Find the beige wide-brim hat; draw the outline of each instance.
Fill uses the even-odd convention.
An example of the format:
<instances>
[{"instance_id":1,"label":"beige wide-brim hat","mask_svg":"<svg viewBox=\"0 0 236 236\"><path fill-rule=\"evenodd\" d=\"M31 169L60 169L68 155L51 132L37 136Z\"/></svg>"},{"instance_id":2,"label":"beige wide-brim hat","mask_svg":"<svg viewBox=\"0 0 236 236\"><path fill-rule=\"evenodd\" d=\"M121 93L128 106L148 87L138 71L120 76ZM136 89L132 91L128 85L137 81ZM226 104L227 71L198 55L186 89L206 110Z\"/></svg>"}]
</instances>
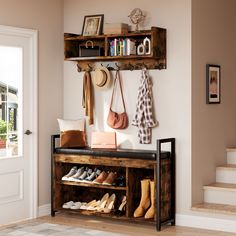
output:
<instances>
[{"instance_id":1,"label":"beige wide-brim hat","mask_svg":"<svg viewBox=\"0 0 236 236\"><path fill-rule=\"evenodd\" d=\"M99 67L95 69L94 81L93 79L93 81L95 86L99 89L106 89L110 84L111 78L109 70L105 67Z\"/></svg>"}]
</instances>

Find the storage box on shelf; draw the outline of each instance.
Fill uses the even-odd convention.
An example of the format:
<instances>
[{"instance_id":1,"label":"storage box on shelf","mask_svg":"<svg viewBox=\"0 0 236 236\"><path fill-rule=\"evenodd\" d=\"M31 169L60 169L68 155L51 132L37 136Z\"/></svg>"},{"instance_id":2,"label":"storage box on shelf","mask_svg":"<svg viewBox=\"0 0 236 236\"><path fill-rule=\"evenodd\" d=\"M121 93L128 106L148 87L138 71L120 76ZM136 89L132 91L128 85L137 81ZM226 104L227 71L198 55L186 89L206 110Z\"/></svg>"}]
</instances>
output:
<instances>
[{"instance_id":1,"label":"storage box on shelf","mask_svg":"<svg viewBox=\"0 0 236 236\"><path fill-rule=\"evenodd\" d=\"M122 23L105 23L104 26L104 30L103 28L104 34L127 34L128 32L129 27L128 24Z\"/></svg>"},{"instance_id":2,"label":"storage box on shelf","mask_svg":"<svg viewBox=\"0 0 236 236\"><path fill-rule=\"evenodd\" d=\"M151 27L151 30L146 30L138 32L132 32L121 34L114 34L91 36L79 36L65 37L64 44L65 42L64 50L65 60L72 61L76 61L78 66L78 71L84 71L99 64L108 65L110 70L117 69L116 65L123 70L128 70L141 69L145 67L149 69L166 69L166 29L155 27ZM141 55L137 55L137 50L132 51L132 46L134 43L136 48L143 42L146 37L150 40L150 53L145 54ZM91 41L93 45L87 45L87 50L99 50L99 54L93 54L97 56L81 56L81 48L86 48L86 42Z\"/></svg>"},{"instance_id":3,"label":"storage box on shelf","mask_svg":"<svg viewBox=\"0 0 236 236\"><path fill-rule=\"evenodd\" d=\"M93 215L115 219L127 220L137 222L146 222L156 224L157 231L161 229L161 225L169 223L175 224L175 139L166 139L157 141L157 150L151 151L122 149L120 150L77 149L56 148L55 144L60 135L52 135L52 190L51 215L54 216L56 212L71 212L84 215ZM117 216L113 210L108 214L95 211L63 209L62 206L65 202L71 201L78 202L89 202L95 199L98 200L107 193L110 195L115 194L117 199L123 198L121 196L126 196L127 201L125 210L123 216ZM117 173L117 176L123 176L124 182L121 186L116 184L108 185L83 182L63 180L62 179L70 170L73 166L79 167L88 167L94 170L96 168L104 171ZM155 198L156 206L154 219L147 220L143 217L134 219L133 215L140 202L141 194L141 189L140 182L144 179L150 179L154 180L155 186ZM163 142L171 142L171 152L162 152L160 147ZM118 207L118 200L115 205L116 210Z\"/></svg>"}]
</instances>

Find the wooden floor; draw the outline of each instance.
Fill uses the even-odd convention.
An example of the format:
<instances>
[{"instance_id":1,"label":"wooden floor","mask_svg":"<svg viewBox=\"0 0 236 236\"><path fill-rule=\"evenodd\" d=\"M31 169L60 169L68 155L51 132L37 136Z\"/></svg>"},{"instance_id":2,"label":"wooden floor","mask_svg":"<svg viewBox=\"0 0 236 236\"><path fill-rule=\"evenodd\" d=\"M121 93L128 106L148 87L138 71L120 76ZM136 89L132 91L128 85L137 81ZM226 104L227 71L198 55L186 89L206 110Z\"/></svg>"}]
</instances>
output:
<instances>
[{"instance_id":1,"label":"wooden floor","mask_svg":"<svg viewBox=\"0 0 236 236\"><path fill-rule=\"evenodd\" d=\"M132 223L122 221L112 220L97 218L82 216L76 216L64 214L58 214L54 217L49 216L41 217L40 219L48 223L53 223L71 226L75 226L79 227L99 230L129 235L132 236L149 236L153 235L164 236L231 236L236 235L233 233L227 233L218 231L214 231L204 230L192 228L173 226L165 226L159 233L155 229L155 225L151 225Z\"/></svg>"}]
</instances>

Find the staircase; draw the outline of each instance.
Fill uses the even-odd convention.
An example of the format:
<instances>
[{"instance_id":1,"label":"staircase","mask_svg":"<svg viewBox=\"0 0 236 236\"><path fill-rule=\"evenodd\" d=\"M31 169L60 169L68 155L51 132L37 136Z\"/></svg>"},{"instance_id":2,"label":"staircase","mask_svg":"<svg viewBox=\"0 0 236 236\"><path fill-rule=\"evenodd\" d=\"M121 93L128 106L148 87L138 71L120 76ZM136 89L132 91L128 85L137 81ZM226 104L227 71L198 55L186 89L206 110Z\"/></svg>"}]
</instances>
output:
<instances>
[{"instance_id":1,"label":"staircase","mask_svg":"<svg viewBox=\"0 0 236 236\"><path fill-rule=\"evenodd\" d=\"M225 151L227 151L227 163L228 164L216 167L216 183L211 184L203 186L204 194L204 203L198 204L192 207L192 210L203 211L207 212L220 213L224 213L236 215L236 148L229 148Z\"/></svg>"}]
</instances>

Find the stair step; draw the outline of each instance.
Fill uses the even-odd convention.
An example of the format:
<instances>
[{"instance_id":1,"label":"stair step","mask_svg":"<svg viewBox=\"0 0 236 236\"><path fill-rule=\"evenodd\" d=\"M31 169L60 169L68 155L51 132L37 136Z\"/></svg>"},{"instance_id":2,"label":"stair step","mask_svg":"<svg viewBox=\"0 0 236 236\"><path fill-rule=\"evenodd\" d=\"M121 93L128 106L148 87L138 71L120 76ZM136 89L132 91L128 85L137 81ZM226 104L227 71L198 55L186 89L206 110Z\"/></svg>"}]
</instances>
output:
<instances>
[{"instance_id":1,"label":"stair step","mask_svg":"<svg viewBox=\"0 0 236 236\"><path fill-rule=\"evenodd\" d=\"M221 190L228 191L235 191L236 193L236 184L220 183L214 183L207 185L203 186L204 190L207 189L219 190L220 192Z\"/></svg>"},{"instance_id":2,"label":"stair step","mask_svg":"<svg viewBox=\"0 0 236 236\"><path fill-rule=\"evenodd\" d=\"M229 147L231 148L226 148L226 151L229 152L236 152L236 147Z\"/></svg>"},{"instance_id":3,"label":"stair step","mask_svg":"<svg viewBox=\"0 0 236 236\"><path fill-rule=\"evenodd\" d=\"M221 183L236 184L236 165L234 164L225 164L227 165L223 165L216 167L216 182Z\"/></svg>"},{"instance_id":4,"label":"stair step","mask_svg":"<svg viewBox=\"0 0 236 236\"><path fill-rule=\"evenodd\" d=\"M191 209L197 211L205 212L216 213L223 214L236 215L236 205L218 204L208 203L204 202L204 203L197 204L192 207Z\"/></svg>"},{"instance_id":5,"label":"stair step","mask_svg":"<svg viewBox=\"0 0 236 236\"><path fill-rule=\"evenodd\" d=\"M236 205L236 184L217 183L215 183L213 184L207 185L203 187L204 191L204 202L209 203L223 204L232 205Z\"/></svg>"},{"instance_id":6,"label":"stair step","mask_svg":"<svg viewBox=\"0 0 236 236\"><path fill-rule=\"evenodd\" d=\"M224 164L226 165L217 166L218 169L229 169L236 170L236 164Z\"/></svg>"},{"instance_id":7,"label":"stair step","mask_svg":"<svg viewBox=\"0 0 236 236\"><path fill-rule=\"evenodd\" d=\"M227 164L236 164L236 148L232 147L233 148L228 148L226 149L227 155Z\"/></svg>"}]
</instances>

